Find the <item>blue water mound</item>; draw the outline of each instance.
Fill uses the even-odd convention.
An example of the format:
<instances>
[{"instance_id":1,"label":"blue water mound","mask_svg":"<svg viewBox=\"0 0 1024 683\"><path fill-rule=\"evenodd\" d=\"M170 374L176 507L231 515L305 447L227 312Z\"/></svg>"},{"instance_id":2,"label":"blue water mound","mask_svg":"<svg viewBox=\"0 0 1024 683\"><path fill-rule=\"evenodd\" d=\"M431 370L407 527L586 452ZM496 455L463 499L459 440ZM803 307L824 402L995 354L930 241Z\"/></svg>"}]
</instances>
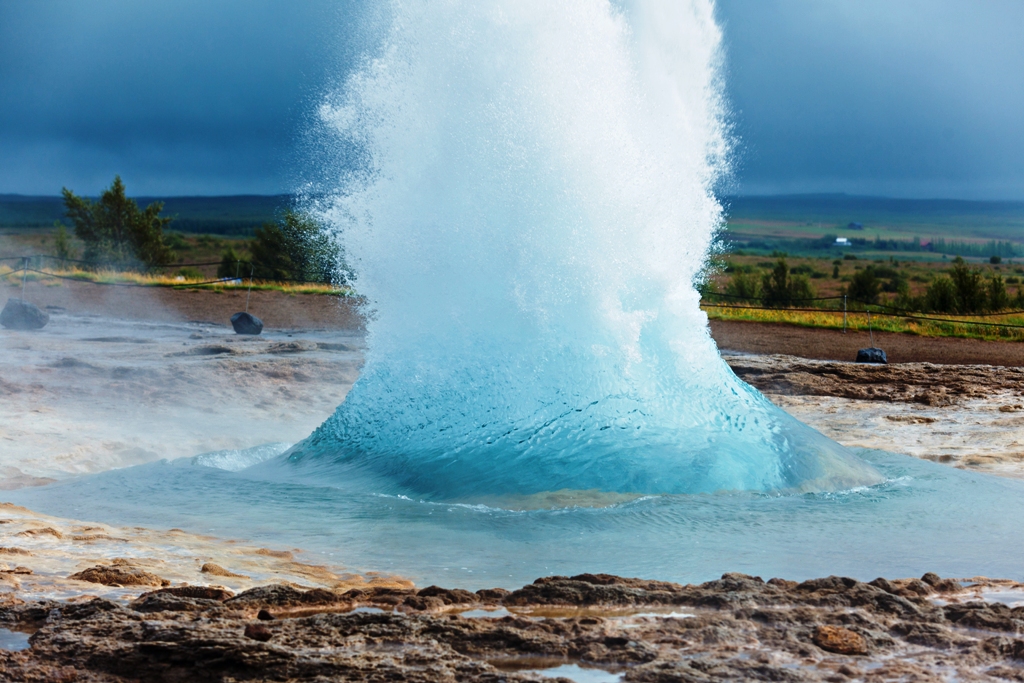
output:
<instances>
[{"instance_id":1,"label":"blue water mound","mask_svg":"<svg viewBox=\"0 0 1024 683\"><path fill-rule=\"evenodd\" d=\"M515 0L412 1L390 6L393 22L379 49L320 109L329 144L363 150L364 167L341 169L334 193L309 205L339 232L368 310L369 349L363 374L335 416L293 454L292 462L330 477L351 466L386 476L388 490L452 501L530 495L565 489L629 493L692 493L725 490L833 490L880 482L878 473L836 444L788 417L735 377L717 355L695 285L703 279L723 211L712 191L729 155L718 66L721 37L710 0L561 3Z\"/></svg>"},{"instance_id":2,"label":"blue water mound","mask_svg":"<svg viewBox=\"0 0 1024 683\"><path fill-rule=\"evenodd\" d=\"M881 481L872 468L840 446L783 413L726 369L715 387L641 379L633 386L609 394L604 386L621 378L582 374L566 377L564 356L554 359L555 369L540 368L528 373L531 379L556 378L574 388L524 386L522 377L501 376L480 366L444 377L428 376L423 368L396 371L394 366L363 376L334 416L288 457L295 466L320 470L328 477L340 466L383 475L381 492L447 500L492 503L500 496L522 496L560 490L589 490L624 493L706 493L724 490L805 491L845 489ZM519 371L527 365L525 358L514 364ZM495 396L507 400L496 407Z\"/></svg>"}]
</instances>

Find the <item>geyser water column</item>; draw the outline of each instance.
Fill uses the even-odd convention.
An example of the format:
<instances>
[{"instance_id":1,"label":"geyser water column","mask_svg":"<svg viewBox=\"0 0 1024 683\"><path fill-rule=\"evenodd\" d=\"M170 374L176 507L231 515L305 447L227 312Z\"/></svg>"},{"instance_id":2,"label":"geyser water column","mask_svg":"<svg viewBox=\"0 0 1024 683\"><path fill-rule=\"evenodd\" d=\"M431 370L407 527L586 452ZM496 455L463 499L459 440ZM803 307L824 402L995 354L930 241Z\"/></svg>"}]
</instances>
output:
<instances>
[{"instance_id":1,"label":"geyser water column","mask_svg":"<svg viewBox=\"0 0 1024 683\"><path fill-rule=\"evenodd\" d=\"M712 192L728 153L718 66L721 36L708 0L442 0L397 0L389 5L391 25L382 45L322 108L322 117L341 145L360 150L363 166L345 169L330 205L318 207L341 232L359 292L370 302L369 346L364 372L334 416L290 456L292 461L349 477L355 469L380 477L378 486L433 499L468 500L570 489L630 493L688 493L724 490L798 490L842 488L880 481L878 473L841 447L791 418L735 377L718 355L695 289L723 213Z\"/></svg>"}]
</instances>

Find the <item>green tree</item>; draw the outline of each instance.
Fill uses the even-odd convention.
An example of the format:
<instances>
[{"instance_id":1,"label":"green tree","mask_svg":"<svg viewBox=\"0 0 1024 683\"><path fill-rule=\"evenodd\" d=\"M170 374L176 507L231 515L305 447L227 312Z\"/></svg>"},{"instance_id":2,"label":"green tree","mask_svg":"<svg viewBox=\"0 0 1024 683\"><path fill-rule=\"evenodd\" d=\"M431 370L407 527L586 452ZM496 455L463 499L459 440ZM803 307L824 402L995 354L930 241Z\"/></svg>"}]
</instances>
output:
<instances>
[{"instance_id":1,"label":"green tree","mask_svg":"<svg viewBox=\"0 0 1024 683\"><path fill-rule=\"evenodd\" d=\"M906 279L901 279L898 283L896 291L895 306L900 309L917 311L922 310L924 306L924 302L922 297L916 297L912 296L909 283Z\"/></svg>"},{"instance_id":2,"label":"green tree","mask_svg":"<svg viewBox=\"0 0 1024 683\"><path fill-rule=\"evenodd\" d=\"M66 227L59 222L55 224L57 228L54 243L54 248L55 256L62 260L76 258L77 253L72 244L70 235Z\"/></svg>"},{"instance_id":3,"label":"green tree","mask_svg":"<svg viewBox=\"0 0 1024 683\"><path fill-rule=\"evenodd\" d=\"M342 259L342 251L331 232L310 215L288 210L277 224L266 224L257 230L254 239L250 244L255 277L265 279L292 280L338 284L346 283L350 275Z\"/></svg>"},{"instance_id":4,"label":"green tree","mask_svg":"<svg viewBox=\"0 0 1024 683\"><path fill-rule=\"evenodd\" d=\"M218 266L217 273L217 278L234 278L249 274L249 269L248 264L243 274L241 267L241 258L234 248L228 247L222 254L221 261Z\"/></svg>"},{"instance_id":5,"label":"green tree","mask_svg":"<svg viewBox=\"0 0 1024 683\"><path fill-rule=\"evenodd\" d=\"M957 291L954 282L948 276L940 276L934 280L928 287L925 294L924 301L925 306L929 311L945 313L954 313L958 312L957 303Z\"/></svg>"},{"instance_id":6,"label":"green tree","mask_svg":"<svg viewBox=\"0 0 1024 683\"><path fill-rule=\"evenodd\" d=\"M973 270L969 268L963 258L958 256L953 262L953 266L950 271L950 278L954 286L956 294L956 303L957 311L963 314L968 314L983 311L986 305L986 293L982 273L978 270Z\"/></svg>"},{"instance_id":7,"label":"green tree","mask_svg":"<svg viewBox=\"0 0 1024 683\"><path fill-rule=\"evenodd\" d=\"M250 244L252 271L253 276L260 279L273 280L280 280L303 279L292 275L299 274L299 269L291 256L296 247L278 224L268 223L256 230L255 237Z\"/></svg>"},{"instance_id":8,"label":"green tree","mask_svg":"<svg viewBox=\"0 0 1024 683\"><path fill-rule=\"evenodd\" d=\"M787 306L800 300L813 298L814 292L806 276L790 276L789 268L785 258L780 257L771 273L766 274L761 278L762 300L766 306L779 307Z\"/></svg>"},{"instance_id":9,"label":"green tree","mask_svg":"<svg viewBox=\"0 0 1024 683\"><path fill-rule=\"evenodd\" d=\"M726 294L739 299L746 300L758 300L761 296L761 288L756 275L737 272L731 278L726 287Z\"/></svg>"},{"instance_id":10,"label":"green tree","mask_svg":"<svg viewBox=\"0 0 1024 683\"><path fill-rule=\"evenodd\" d=\"M851 299L858 302L869 304L877 303L878 298L881 285L872 266L868 266L861 270L854 273L852 277L846 292L847 296Z\"/></svg>"},{"instance_id":11,"label":"green tree","mask_svg":"<svg viewBox=\"0 0 1024 683\"><path fill-rule=\"evenodd\" d=\"M67 216L73 223L76 236L85 243L85 259L120 267L132 267L141 264L148 267L166 265L174 260L174 253L164 241L163 230L172 219L159 215L163 208L163 202L154 202L141 211L135 201L126 197L124 184L119 176L115 176L113 183L96 202L76 195L65 187L62 191Z\"/></svg>"},{"instance_id":12,"label":"green tree","mask_svg":"<svg viewBox=\"0 0 1024 683\"><path fill-rule=\"evenodd\" d=\"M1004 281L1001 275L996 275L989 279L987 285L987 302L989 310L994 311L1000 311L1009 308L1010 299L1006 289Z\"/></svg>"}]
</instances>

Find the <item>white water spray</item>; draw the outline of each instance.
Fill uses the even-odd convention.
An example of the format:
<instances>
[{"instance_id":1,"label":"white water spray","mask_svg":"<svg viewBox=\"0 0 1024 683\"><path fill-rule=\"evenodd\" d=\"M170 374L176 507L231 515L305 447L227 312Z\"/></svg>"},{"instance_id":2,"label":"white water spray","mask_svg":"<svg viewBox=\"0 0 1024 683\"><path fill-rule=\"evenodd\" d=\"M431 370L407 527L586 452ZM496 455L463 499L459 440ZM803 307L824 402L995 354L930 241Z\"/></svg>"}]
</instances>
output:
<instances>
[{"instance_id":1,"label":"white water spray","mask_svg":"<svg viewBox=\"0 0 1024 683\"><path fill-rule=\"evenodd\" d=\"M291 458L295 461L353 465L384 475L400 489L445 499L576 489L646 493L684 493L734 489L818 489L876 482L878 474L839 446L787 416L734 376L716 352L695 287L723 215L711 189L723 171L728 150L718 72L721 37L710 0L442 0L393 0L391 30L377 58L368 61L322 109L321 116L343 143L364 150L366 167L345 171L336 197L323 214L341 230L360 293L370 302L369 349L363 374L335 415Z\"/></svg>"}]
</instances>

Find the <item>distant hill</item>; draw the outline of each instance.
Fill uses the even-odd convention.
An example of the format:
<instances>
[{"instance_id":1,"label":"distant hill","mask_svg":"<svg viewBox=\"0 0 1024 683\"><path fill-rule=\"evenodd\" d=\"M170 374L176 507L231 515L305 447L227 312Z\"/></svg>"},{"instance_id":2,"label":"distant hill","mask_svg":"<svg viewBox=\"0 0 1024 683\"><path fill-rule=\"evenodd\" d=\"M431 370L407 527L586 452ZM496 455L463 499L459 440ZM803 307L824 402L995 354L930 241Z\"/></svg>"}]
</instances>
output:
<instances>
[{"instance_id":1,"label":"distant hill","mask_svg":"<svg viewBox=\"0 0 1024 683\"><path fill-rule=\"evenodd\" d=\"M872 235L876 233L895 233L925 237L954 237L958 239L1001 240L1024 242L1024 201L983 201L900 199L839 194L816 194L812 195L730 196L722 198L730 225L739 224L745 232L753 227L745 224L751 221L787 223L820 229L829 232L841 231L853 224L859 224Z\"/></svg>"},{"instance_id":2,"label":"distant hill","mask_svg":"<svg viewBox=\"0 0 1024 683\"><path fill-rule=\"evenodd\" d=\"M181 232L232 235L248 235L264 223L273 221L294 202L292 195L238 195L232 196L156 197L133 197L142 208L154 201L164 201L163 215L174 217L169 229ZM64 219L63 198L54 196L32 196L9 194L0 194L0 229L10 230L50 228L54 222Z\"/></svg>"}]
</instances>

